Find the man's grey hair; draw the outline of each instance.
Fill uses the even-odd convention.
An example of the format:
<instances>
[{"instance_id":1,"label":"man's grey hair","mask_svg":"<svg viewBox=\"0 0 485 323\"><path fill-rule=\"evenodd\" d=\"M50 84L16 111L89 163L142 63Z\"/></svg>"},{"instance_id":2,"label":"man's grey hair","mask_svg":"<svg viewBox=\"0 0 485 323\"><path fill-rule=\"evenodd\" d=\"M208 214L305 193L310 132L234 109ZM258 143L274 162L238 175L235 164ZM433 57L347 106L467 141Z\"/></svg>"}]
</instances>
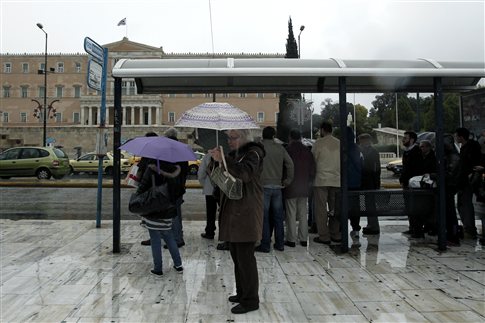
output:
<instances>
[{"instance_id":1,"label":"man's grey hair","mask_svg":"<svg viewBox=\"0 0 485 323\"><path fill-rule=\"evenodd\" d=\"M178 136L178 130L172 127L168 129L164 132L164 136L170 138L177 138Z\"/></svg>"}]
</instances>

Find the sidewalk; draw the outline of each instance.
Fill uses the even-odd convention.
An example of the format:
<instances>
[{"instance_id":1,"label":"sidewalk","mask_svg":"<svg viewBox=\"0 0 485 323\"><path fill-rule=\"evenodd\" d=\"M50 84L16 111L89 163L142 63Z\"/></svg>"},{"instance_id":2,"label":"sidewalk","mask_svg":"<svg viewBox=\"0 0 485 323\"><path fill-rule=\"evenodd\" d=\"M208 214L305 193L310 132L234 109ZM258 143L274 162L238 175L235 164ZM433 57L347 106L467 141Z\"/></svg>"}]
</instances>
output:
<instances>
[{"instance_id":1,"label":"sidewalk","mask_svg":"<svg viewBox=\"0 0 485 323\"><path fill-rule=\"evenodd\" d=\"M158 277L148 274L152 267L150 248L140 245L140 241L147 238L148 234L136 221L121 221L121 254L112 254L112 223L104 220L102 228L96 229L94 221L1 220L1 322L245 322L485 322L485 251L470 240L441 254L434 250L435 245L428 240L411 240L399 233L407 228L407 223L402 221L381 221L381 236L360 236L360 247L355 241L348 254L337 255L328 246L315 244L310 240L309 247L285 248L285 252L273 251L268 254L257 254L260 284L260 310L237 316L230 313L231 304L226 298L234 292L233 265L228 252L215 250L217 241L201 239L200 235L205 223L201 221L184 221L185 247L180 248L185 269L182 275L175 272L168 252L163 250L164 276Z\"/></svg>"}]
</instances>

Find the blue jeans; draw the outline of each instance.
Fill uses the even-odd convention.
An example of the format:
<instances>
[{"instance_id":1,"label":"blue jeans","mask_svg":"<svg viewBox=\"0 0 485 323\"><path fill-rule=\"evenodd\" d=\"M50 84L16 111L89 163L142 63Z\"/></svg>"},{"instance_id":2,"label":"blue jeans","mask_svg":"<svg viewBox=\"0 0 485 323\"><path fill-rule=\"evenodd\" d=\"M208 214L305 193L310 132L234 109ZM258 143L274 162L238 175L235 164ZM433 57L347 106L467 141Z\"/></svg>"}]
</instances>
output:
<instances>
[{"instance_id":1,"label":"blue jeans","mask_svg":"<svg viewBox=\"0 0 485 323\"><path fill-rule=\"evenodd\" d=\"M278 188L264 188L264 209L263 232L261 244L261 249L270 250L271 237L273 229L275 233L275 246L279 248L284 248L284 211L283 204L282 189Z\"/></svg>"},{"instance_id":2,"label":"blue jeans","mask_svg":"<svg viewBox=\"0 0 485 323\"><path fill-rule=\"evenodd\" d=\"M181 206L184 201L183 202L183 197L180 197L180 198L176 200L176 208L177 216L175 216L172 220L172 229L173 235L177 244L181 244L183 241L184 243L183 234L182 215L181 210Z\"/></svg>"},{"instance_id":3,"label":"blue jeans","mask_svg":"<svg viewBox=\"0 0 485 323\"><path fill-rule=\"evenodd\" d=\"M170 253L175 266L180 267L182 263L178 247L171 230L149 230L151 245L152 255L154 263L154 271L162 271L162 256L161 239L163 239L168 247Z\"/></svg>"}]
</instances>

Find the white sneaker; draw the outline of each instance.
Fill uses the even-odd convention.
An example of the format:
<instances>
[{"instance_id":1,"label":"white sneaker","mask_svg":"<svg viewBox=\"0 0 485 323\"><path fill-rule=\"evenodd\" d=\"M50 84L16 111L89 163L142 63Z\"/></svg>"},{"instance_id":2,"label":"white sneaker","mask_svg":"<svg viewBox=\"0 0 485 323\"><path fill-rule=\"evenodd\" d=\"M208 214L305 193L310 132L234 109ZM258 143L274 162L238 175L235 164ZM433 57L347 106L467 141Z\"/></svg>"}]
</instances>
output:
<instances>
[{"instance_id":1,"label":"white sneaker","mask_svg":"<svg viewBox=\"0 0 485 323\"><path fill-rule=\"evenodd\" d=\"M353 229L350 233L351 238L354 238L358 239L359 237L359 231L354 230Z\"/></svg>"}]
</instances>

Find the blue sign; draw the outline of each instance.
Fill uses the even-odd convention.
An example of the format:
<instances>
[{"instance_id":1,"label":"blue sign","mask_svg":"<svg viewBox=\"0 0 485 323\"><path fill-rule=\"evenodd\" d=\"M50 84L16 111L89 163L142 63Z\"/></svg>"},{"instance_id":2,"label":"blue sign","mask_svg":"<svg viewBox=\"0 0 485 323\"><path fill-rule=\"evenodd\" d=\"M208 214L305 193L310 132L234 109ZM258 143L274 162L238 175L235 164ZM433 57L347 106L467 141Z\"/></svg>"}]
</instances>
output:
<instances>
[{"instance_id":1,"label":"blue sign","mask_svg":"<svg viewBox=\"0 0 485 323\"><path fill-rule=\"evenodd\" d=\"M84 48L87 53L91 55L95 59L102 64L103 64L104 58L104 51L102 47L94 41L88 37L85 37L84 44Z\"/></svg>"}]
</instances>

